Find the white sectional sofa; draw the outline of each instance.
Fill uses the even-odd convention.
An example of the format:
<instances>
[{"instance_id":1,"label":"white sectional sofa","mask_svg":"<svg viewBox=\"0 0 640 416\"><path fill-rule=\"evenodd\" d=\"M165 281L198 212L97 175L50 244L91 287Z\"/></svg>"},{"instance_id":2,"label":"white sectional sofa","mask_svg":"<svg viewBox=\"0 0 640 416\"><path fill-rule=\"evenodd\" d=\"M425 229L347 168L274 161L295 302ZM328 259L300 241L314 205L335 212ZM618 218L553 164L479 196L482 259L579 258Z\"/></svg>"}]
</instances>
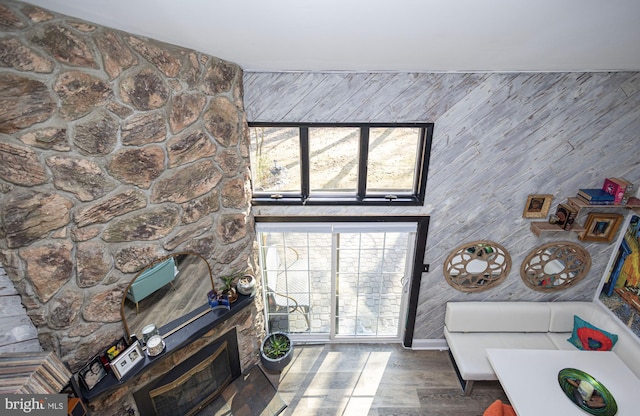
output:
<instances>
[{"instance_id":1,"label":"white sectional sofa","mask_svg":"<svg viewBox=\"0 0 640 416\"><path fill-rule=\"evenodd\" d=\"M577 348L567 340L572 336L575 315L595 326L618 336L618 340L612 349L639 379L640 377L640 339L623 327L619 320L598 304L593 302L449 302L446 306L444 334L465 393L470 395L474 380L498 380L486 355L486 348L549 349L568 350Z\"/></svg>"}]
</instances>

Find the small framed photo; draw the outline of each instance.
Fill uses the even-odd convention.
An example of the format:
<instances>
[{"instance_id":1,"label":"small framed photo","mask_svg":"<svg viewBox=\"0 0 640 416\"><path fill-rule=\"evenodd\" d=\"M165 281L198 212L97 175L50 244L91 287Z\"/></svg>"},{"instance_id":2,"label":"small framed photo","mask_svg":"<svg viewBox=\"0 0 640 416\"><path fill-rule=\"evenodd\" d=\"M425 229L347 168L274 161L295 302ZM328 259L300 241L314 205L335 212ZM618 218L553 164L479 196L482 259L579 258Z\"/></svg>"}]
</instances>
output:
<instances>
[{"instance_id":1,"label":"small framed photo","mask_svg":"<svg viewBox=\"0 0 640 416\"><path fill-rule=\"evenodd\" d=\"M549 211L553 197L553 195L549 194L529 194L524 210L523 215L524 218L545 218Z\"/></svg>"},{"instance_id":2,"label":"small framed photo","mask_svg":"<svg viewBox=\"0 0 640 416\"><path fill-rule=\"evenodd\" d=\"M127 343L124 337L123 337L117 341L110 346L105 352L105 356L106 356L109 362L113 361L117 356L127 348Z\"/></svg>"},{"instance_id":3,"label":"small framed photo","mask_svg":"<svg viewBox=\"0 0 640 416\"><path fill-rule=\"evenodd\" d=\"M118 380L122 379L127 373L139 363L143 361L145 357L139 342L136 340L132 345L122 352L112 361L110 365L115 375Z\"/></svg>"},{"instance_id":4,"label":"small framed photo","mask_svg":"<svg viewBox=\"0 0 640 416\"><path fill-rule=\"evenodd\" d=\"M594 212L589 214L585 223L585 231L578 238L583 241L600 242L611 242L615 236L620 225L623 219L623 215L607 213Z\"/></svg>"},{"instance_id":5,"label":"small framed photo","mask_svg":"<svg viewBox=\"0 0 640 416\"><path fill-rule=\"evenodd\" d=\"M80 370L78 376L80 380L87 390L93 389L99 381L107 375L106 369L103 366L99 356L96 356L86 365Z\"/></svg>"}]
</instances>

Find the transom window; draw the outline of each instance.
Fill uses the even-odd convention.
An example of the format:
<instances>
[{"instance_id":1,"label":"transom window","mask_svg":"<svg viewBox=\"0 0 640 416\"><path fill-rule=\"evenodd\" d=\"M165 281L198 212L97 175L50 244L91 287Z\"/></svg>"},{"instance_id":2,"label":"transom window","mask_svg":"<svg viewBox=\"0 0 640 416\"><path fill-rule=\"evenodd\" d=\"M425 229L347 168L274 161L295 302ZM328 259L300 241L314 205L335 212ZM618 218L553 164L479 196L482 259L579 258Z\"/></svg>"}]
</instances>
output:
<instances>
[{"instance_id":1,"label":"transom window","mask_svg":"<svg viewBox=\"0 0 640 416\"><path fill-rule=\"evenodd\" d=\"M254 204L307 204L422 205L424 201L433 123L373 124L307 124L249 123L251 139L251 161Z\"/></svg>"}]
</instances>

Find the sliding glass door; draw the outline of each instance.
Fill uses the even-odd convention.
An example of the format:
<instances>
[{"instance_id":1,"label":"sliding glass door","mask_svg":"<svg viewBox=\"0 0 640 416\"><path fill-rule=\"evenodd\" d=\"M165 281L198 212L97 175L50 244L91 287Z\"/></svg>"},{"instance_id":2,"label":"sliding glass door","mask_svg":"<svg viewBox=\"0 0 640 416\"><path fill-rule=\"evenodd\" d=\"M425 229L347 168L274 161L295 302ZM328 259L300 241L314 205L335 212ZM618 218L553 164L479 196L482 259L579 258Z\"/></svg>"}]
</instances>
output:
<instances>
[{"instance_id":1,"label":"sliding glass door","mask_svg":"<svg viewBox=\"0 0 640 416\"><path fill-rule=\"evenodd\" d=\"M261 265L264 279L265 313L269 332L282 331L301 339L330 341L367 340L400 340L404 326L408 288L412 270L416 230L416 223L275 223L257 223Z\"/></svg>"}]
</instances>

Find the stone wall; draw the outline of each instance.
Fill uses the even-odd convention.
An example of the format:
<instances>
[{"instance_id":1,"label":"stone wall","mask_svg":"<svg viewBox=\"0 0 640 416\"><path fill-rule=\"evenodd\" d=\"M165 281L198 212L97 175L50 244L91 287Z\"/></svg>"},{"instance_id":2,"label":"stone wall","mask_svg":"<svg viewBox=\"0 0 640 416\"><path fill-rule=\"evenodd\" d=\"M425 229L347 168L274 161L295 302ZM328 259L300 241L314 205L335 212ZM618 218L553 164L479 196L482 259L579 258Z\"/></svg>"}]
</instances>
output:
<instances>
[{"instance_id":1,"label":"stone wall","mask_svg":"<svg viewBox=\"0 0 640 416\"><path fill-rule=\"evenodd\" d=\"M171 252L193 251L208 259L214 274L255 267L253 256L254 227L250 211L248 137L243 106L242 70L235 64L191 50L176 47L52 13L30 5L13 1L0 3L0 260L21 296L45 350L55 351L74 371L125 332L120 317L120 302L125 288L137 271L154 259ZM262 323L258 303L252 310L250 331L257 339Z\"/></svg>"}]
</instances>

